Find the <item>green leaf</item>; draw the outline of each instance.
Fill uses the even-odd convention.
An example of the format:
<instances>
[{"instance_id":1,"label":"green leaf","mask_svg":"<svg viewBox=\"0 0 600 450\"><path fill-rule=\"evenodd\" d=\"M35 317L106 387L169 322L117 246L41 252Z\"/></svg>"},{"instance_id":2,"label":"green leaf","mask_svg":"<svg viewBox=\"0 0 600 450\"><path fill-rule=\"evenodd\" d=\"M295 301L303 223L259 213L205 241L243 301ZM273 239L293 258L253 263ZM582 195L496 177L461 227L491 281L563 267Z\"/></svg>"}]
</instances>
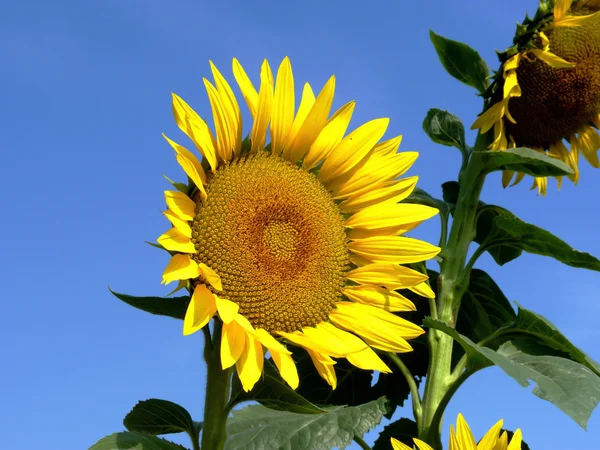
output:
<instances>
[{"instance_id":1,"label":"green leaf","mask_svg":"<svg viewBox=\"0 0 600 450\"><path fill-rule=\"evenodd\" d=\"M443 200L447 203L452 204L456 204L458 200L460 187L459 183L456 181L448 181L442 184L442 188Z\"/></svg>"},{"instance_id":2,"label":"green leaf","mask_svg":"<svg viewBox=\"0 0 600 450\"><path fill-rule=\"evenodd\" d=\"M514 324L517 318L514 310L510 303L498 286L486 272L478 269L473 269L470 276L469 288L463 297L459 311L456 329L458 333L462 334L477 342L487 338L492 335L501 327Z\"/></svg>"},{"instance_id":3,"label":"green leaf","mask_svg":"<svg viewBox=\"0 0 600 450\"><path fill-rule=\"evenodd\" d=\"M166 440L153 436L138 432L120 432L105 437L93 445L89 450L187 450L182 446Z\"/></svg>"},{"instance_id":4,"label":"green leaf","mask_svg":"<svg viewBox=\"0 0 600 450\"><path fill-rule=\"evenodd\" d=\"M319 414L327 411L315 405L301 395L299 392L292 389L285 383L272 363L269 360L265 362L263 376L250 392L245 392L242 387L238 377L233 378L232 397L236 404L245 401L255 400L266 407L276 410L308 414ZM307 380L301 376L302 384L307 384Z\"/></svg>"},{"instance_id":5,"label":"green leaf","mask_svg":"<svg viewBox=\"0 0 600 450\"><path fill-rule=\"evenodd\" d=\"M475 370L495 364L524 387L529 387L529 380L533 381L538 385L532 390L535 395L554 404L585 429L590 416L600 399L600 377L582 364L562 357L543 355L531 355L522 351L509 341L501 345L497 351L477 345L467 337L462 335L444 323L428 318L424 321L426 326L439 330L451 336L462 346L468 355L467 370Z\"/></svg>"},{"instance_id":6,"label":"green leaf","mask_svg":"<svg viewBox=\"0 0 600 450\"><path fill-rule=\"evenodd\" d=\"M511 148L503 151L477 151L472 153L473 157L479 158L483 165L483 169L485 173L508 170L509 171L522 172L536 177L569 175L573 173L569 166L559 160L549 156L542 152L527 148Z\"/></svg>"},{"instance_id":7,"label":"green leaf","mask_svg":"<svg viewBox=\"0 0 600 450\"><path fill-rule=\"evenodd\" d=\"M125 294L121 294L113 291L109 287L110 292L123 302L138 309L157 315L172 317L178 319L184 319L190 299L189 296L174 297L170 298L156 297L138 297Z\"/></svg>"},{"instance_id":8,"label":"green leaf","mask_svg":"<svg viewBox=\"0 0 600 450\"><path fill-rule=\"evenodd\" d=\"M433 108L428 111L427 115L422 124L423 129L433 142L448 146L453 146L464 152L468 150L465 139L465 132L463 124L459 118L446 111L435 108Z\"/></svg>"},{"instance_id":9,"label":"green leaf","mask_svg":"<svg viewBox=\"0 0 600 450\"><path fill-rule=\"evenodd\" d=\"M423 205L428 206L439 209L441 215L447 216L449 212L449 206L443 201L433 197L425 191L417 187L413 191L410 196L406 198L403 202Z\"/></svg>"},{"instance_id":10,"label":"green leaf","mask_svg":"<svg viewBox=\"0 0 600 450\"><path fill-rule=\"evenodd\" d=\"M196 431L196 427L189 413L186 409L175 403L166 400L156 399L150 399L138 402L130 412L125 417L123 423L127 430L137 432L141 432L153 435L187 432L191 437Z\"/></svg>"},{"instance_id":11,"label":"green leaf","mask_svg":"<svg viewBox=\"0 0 600 450\"><path fill-rule=\"evenodd\" d=\"M586 354L574 345L557 329L555 325L542 316L519 305L519 308L517 317L514 326L506 330L506 334L516 335L520 335L524 334L541 342L545 345L563 353L561 356L568 358L585 366L600 376L600 365Z\"/></svg>"},{"instance_id":12,"label":"green leaf","mask_svg":"<svg viewBox=\"0 0 600 450\"><path fill-rule=\"evenodd\" d=\"M434 46L438 56L443 66L450 75L462 82L477 89L480 93L484 93L488 86L488 81L489 69L486 63L474 49L463 43L445 38L430 31L430 38Z\"/></svg>"},{"instance_id":13,"label":"green leaf","mask_svg":"<svg viewBox=\"0 0 600 450\"><path fill-rule=\"evenodd\" d=\"M567 244L549 232L534 225L526 223L515 217L510 217L499 215L494 220L494 225L500 230L504 231L509 237L511 245L527 252L544 256L550 256L563 263L572 267L583 268L591 270L600 271L600 260L593 256L587 253L576 251Z\"/></svg>"},{"instance_id":14,"label":"green leaf","mask_svg":"<svg viewBox=\"0 0 600 450\"><path fill-rule=\"evenodd\" d=\"M400 418L400 419L384 427L384 428L375 442L372 450L391 450L390 440L392 437L407 445L412 448L414 444L413 438L418 437L418 430L417 425L414 421L407 418Z\"/></svg>"},{"instance_id":15,"label":"green leaf","mask_svg":"<svg viewBox=\"0 0 600 450\"><path fill-rule=\"evenodd\" d=\"M385 398L379 399L359 406L347 407L335 407L323 414L301 414L285 411L272 410L261 405L251 405L233 412L233 416L227 421L227 430L228 438L225 446L225 450L251 450L272 448L277 449L292 449L301 448L315 450L328 450L337 446L342 450L349 445L355 435L361 436L379 423L386 411Z\"/></svg>"},{"instance_id":16,"label":"green leaf","mask_svg":"<svg viewBox=\"0 0 600 450\"><path fill-rule=\"evenodd\" d=\"M517 218L509 211L496 205L487 205L480 201L476 226L476 234L474 241L480 244L486 244L495 241L493 246L488 247L486 251L490 254L497 264L503 265L521 256L523 250L514 244L511 239L511 235L504 230L498 228L495 224L495 219L500 216L512 218ZM506 244L499 244L502 242L506 242Z\"/></svg>"}]
</instances>

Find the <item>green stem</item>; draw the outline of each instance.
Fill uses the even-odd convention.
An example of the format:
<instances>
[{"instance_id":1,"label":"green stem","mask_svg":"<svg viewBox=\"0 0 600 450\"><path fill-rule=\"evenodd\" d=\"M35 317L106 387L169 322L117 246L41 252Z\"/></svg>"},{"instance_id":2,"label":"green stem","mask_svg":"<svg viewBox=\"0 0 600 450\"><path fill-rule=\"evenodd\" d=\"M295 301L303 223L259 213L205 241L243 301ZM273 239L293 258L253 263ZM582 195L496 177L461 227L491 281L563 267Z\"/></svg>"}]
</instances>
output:
<instances>
[{"instance_id":1,"label":"green stem","mask_svg":"<svg viewBox=\"0 0 600 450\"><path fill-rule=\"evenodd\" d=\"M465 271L465 264L469 247L475 235L475 223L479 198L485 177L481 174L479 158L473 153L466 167L459 178L460 190L446 249L446 257L442 263L440 277L440 287L437 302L438 319L454 327L462 296L468 285L468 275ZM453 339L446 334L430 328L428 334L430 349L430 364L425 387L422 406L422 420L418 425L419 437L437 449L441 449L441 422L444 410L449 400L447 393L452 391L451 363L453 344Z\"/></svg>"},{"instance_id":2,"label":"green stem","mask_svg":"<svg viewBox=\"0 0 600 450\"><path fill-rule=\"evenodd\" d=\"M456 379L451 382L449 386L441 400L435 413L432 421L435 423L439 423L441 424L444 412L452 397L465 380L473 374L471 372L464 370L460 374Z\"/></svg>"},{"instance_id":3,"label":"green stem","mask_svg":"<svg viewBox=\"0 0 600 450\"><path fill-rule=\"evenodd\" d=\"M371 448L360 436L356 435L354 435L354 441L364 450L371 450Z\"/></svg>"},{"instance_id":4,"label":"green stem","mask_svg":"<svg viewBox=\"0 0 600 450\"><path fill-rule=\"evenodd\" d=\"M199 436L199 434L195 434L191 436L192 444L192 449L195 450L201 450Z\"/></svg>"},{"instance_id":5,"label":"green stem","mask_svg":"<svg viewBox=\"0 0 600 450\"><path fill-rule=\"evenodd\" d=\"M417 385L413 376L408 368L400 358L396 354L392 353L388 353L388 357L391 359L401 372L405 378L409 386L411 393L413 410L413 414L417 423L419 423L421 419L422 409L421 405L421 401Z\"/></svg>"},{"instance_id":6,"label":"green stem","mask_svg":"<svg viewBox=\"0 0 600 450\"><path fill-rule=\"evenodd\" d=\"M230 393L231 369L223 370L221 366L220 351L222 323L218 320L215 321L212 345L205 343L205 350L204 354L207 365L207 379L205 399L204 422L202 436L202 449L207 450L223 450L226 439L226 431L225 427L228 413L227 406Z\"/></svg>"}]
</instances>

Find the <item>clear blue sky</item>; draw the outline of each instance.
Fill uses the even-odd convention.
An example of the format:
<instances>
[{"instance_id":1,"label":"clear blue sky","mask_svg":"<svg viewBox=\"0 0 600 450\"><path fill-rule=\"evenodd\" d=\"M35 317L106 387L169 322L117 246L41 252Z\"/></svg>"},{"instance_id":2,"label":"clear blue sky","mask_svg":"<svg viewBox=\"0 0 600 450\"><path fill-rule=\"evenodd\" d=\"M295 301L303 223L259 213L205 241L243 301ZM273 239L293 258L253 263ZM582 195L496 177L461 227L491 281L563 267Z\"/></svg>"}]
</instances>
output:
<instances>
[{"instance_id":1,"label":"clear blue sky","mask_svg":"<svg viewBox=\"0 0 600 450\"><path fill-rule=\"evenodd\" d=\"M2 187L7 203L0 229L2 235L0 341L4 369L0 371L2 448L13 450L53 449L83 450L103 436L122 429L121 419L138 400L153 397L169 399L187 407L198 420L202 416L204 380L201 333L184 339L180 322L142 313L114 299L106 287L138 295L165 295L169 290L158 283L168 256L142 242L154 239L169 226L160 213L164 207L162 191L168 187L161 174L184 179L161 132L184 142L171 116L170 92L177 92L206 117L210 110L201 79L209 76L210 58L231 81L231 58L237 56L255 80L263 57L275 65L289 54L297 81L310 81L318 90L332 73L338 75L334 108L354 98L357 102L353 126L377 117L391 117L387 137L404 134L402 149L417 149L422 153L410 174L420 176L419 186L436 195L441 182L454 178L460 161L456 150L432 144L422 132L421 121L430 107L448 109L470 125L481 106L473 90L446 76L429 42L428 30L471 44L495 68L495 52L510 45L515 23L536 8L536 0L366 1L167 1L149 0L59 1L24 0L3 3L0 19L0 120L2 132ZM524 437L534 450L590 448L600 441L600 414L593 415L586 433L554 406L537 398L494 367L475 375L459 392L446 414L445 431L461 410L478 437L502 416L508 428L523 428ZM552 260L526 255L500 269L486 255L479 264L497 280L508 297L546 316L596 360L600 360L598 319L600 274L568 268ZM542 225L577 248L600 256L597 212L600 172L583 165L579 187L550 188L546 199L528 191L528 183L503 191L498 174L490 178L482 200L509 208L524 220ZM413 234L437 242L437 222L433 221Z\"/></svg>"}]
</instances>

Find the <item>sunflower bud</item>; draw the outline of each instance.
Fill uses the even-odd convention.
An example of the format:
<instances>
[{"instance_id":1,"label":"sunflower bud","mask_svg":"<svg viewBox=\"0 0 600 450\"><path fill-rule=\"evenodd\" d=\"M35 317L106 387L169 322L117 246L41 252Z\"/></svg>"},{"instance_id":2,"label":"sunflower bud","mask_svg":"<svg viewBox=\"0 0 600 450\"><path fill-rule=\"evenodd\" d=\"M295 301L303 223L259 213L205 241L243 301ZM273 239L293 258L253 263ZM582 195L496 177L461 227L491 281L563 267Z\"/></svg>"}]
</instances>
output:
<instances>
[{"instance_id":1,"label":"sunflower bud","mask_svg":"<svg viewBox=\"0 0 600 450\"><path fill-rule=\"evenodd\" d=\"M482 133L494 128L494 140L490 150L504 150L511 147L529 147L561 160L571 167L574 173L568 177L576 184L579 177L578 163L580 152L593 167L600 167L597 151L600 147L600 137L597 132L600 122L600 0L542 0L535 16L518 25L513 46L499 54L501 66L486 94L489 106L473 125L472 129L479 128ZM547 178L539 177L534 180L532 189L536 187L543 196L546 192ZM511 172L504 172L502 180L505 187L511 182L515 174ZM525 174L518 173L513 185L521 181ZM557 177L560 188L561 178Z\"/></svg>"}]
</instances>

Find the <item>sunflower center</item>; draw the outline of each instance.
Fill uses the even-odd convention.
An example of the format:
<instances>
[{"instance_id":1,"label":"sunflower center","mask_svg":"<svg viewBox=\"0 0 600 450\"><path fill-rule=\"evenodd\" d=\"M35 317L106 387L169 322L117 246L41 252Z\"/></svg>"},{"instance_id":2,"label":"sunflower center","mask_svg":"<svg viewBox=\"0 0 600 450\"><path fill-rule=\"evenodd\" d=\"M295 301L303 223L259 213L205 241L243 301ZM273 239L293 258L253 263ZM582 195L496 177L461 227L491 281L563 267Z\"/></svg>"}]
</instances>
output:
<instances>
[{"instance_id":1,"label":"sunflower center","mask_svg":"<svg viewBox=\"0 0 600 450\"><path fill-rule=\"evenodd\" d=\"M195 260L206 264L220 275L224 290L218 295L235 302L240 306L240 312L257 328L263 328L270 332L281 331L290 332L325 321L340 297L349 263L343 217L327 191L315 176L280 158L262 153L236 160L216 170L209 179L207 188L208 198L203 201L196 199L198 207L191 227L196 249Z\"/></svg>"},{"instance_id":2,"label":"sunflower center","mask_svg":"<svg viewBox=\"0 0 600 450\"><path fill-rule=\"evenodd\" d=\"M547 32L550 43L550 51L575 65L573 69L555 69L534 57L531 62L522 59L516 72L522 91L522 96L510 100L509 109L517 123L513 124L507 121L507 131L519 145L541 148L548 148L551 144L573 135L600 113L600 14L589 19L580 26L571 27L567 26L554 28Z\"/></svg>"}]
</instances>

